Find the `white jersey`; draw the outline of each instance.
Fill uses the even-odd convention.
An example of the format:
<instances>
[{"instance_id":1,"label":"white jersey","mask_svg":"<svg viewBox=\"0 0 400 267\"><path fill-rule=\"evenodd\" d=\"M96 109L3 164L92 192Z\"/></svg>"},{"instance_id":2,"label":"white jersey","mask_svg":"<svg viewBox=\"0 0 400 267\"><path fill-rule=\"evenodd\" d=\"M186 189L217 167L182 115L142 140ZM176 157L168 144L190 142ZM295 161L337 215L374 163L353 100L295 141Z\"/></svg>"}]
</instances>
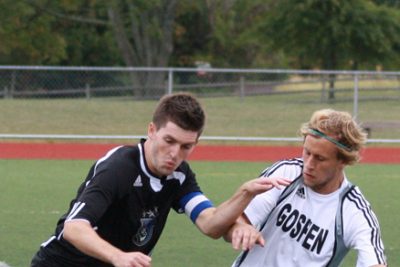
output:
<instances>
[{"instance_id":1,"label":"white jersey","mask_svg":"<svg viewBox=\"0 0 400 267\"><path fill-rule=\"evenodd\" d=\"M265 247L255 246L252 250L242 253L236 260L232 266L249 267L265 266L278 267L305 266L309 267L318 266L338 266L350 248L356 249L358 253L357 267L371 266L377 264L386 264L386 260L378 222L369 204L357 187L351 185L346 177L340 189L332 193L325 195L316 193L303 184L302 173L303 163L302 159L294 159L279 162L264 171L262 176L273 177L283 177L293 180L292 184L284 190L273 189L257 196L246 209L245 213L252 224L259 227L266 242Z\"/></svg>"}]
</instances>

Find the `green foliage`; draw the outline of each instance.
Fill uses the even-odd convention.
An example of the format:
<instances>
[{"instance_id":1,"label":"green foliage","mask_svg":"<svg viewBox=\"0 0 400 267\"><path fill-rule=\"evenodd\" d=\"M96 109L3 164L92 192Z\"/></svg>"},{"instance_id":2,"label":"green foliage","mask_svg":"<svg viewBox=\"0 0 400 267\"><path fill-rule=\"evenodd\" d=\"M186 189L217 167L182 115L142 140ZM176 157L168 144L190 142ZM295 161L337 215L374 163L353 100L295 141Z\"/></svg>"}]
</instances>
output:
<instances>
[{"instance_id":1,"label":"green foliage","mask_svg":"<svg viewBox=\"0 0 400 267\"><path fill-rule=\"evenodd\" d=\"M57 1L51 1L52 6L47 7L48 12L56 12L58 32L62 32L67 44L66 51L68 57L58 63L59 65L68 66L119 66L123 65L123 61L108 22L107 11L105 4L98 0L92 1L65 1L65 4L58 4Z\"/></svg>"},{"instance_id":2,"label":"green foliage","mask_svg":"<svg viewBox=\"0 0 400 267\"><path fill-rule=\"evenodd\" d=\"M210 48L210 53L217 56L213 59L217 66L226 67L232 66L239 67L266 67L273 57L262 54L268 46L268 42L263 42L258 38L258 34L255 30L264 17L268 15L269 10L269 1L261 0L263 1L233 1L231 6L227 6L226 1L221 1L216 6L214 11L215 17Z\"/></svg>"},{"instance_id":3,"label":"green foliage","mask_svg":"<svg viewBox=\"0 0 400 267\"><path fill-rule=\"evenodd\" d=\"M211 37L210 33L211 29L207 8L203 1L179 1L175 22L174 37L174 51L169 62L171 66L184 67L194 67L195 61L204 60L209 60L207 54L208 43Z\"/></svg>"},{"instance_id":4,"label":"green foliage","mask_svg":"<svg viewBox=\"0 0 400 267\"><path fill-rule=\"evenodd\" d=\"M13 1L7 0L0 3L0 23L5 26L0 27L0 63L14 65L71 65L78 66L85 65L89 66L108 65L121 65L121 58L118 53L114 39L107 25L107 13L100 1L50 1L46 0L38 1Z\"/></svg>"},{"instance_id":5,"label":"green foliage","mask_svg":"<svg viewBox=\"0 0 400 267\"><path fill-rule=\"evenodd\" d=\"M0 5L0 39L2 40L0 44L0 64L27 64L25 65L34 64L38 65L45 64L53 64L58 62L66 57L65 49L66 45L65 39L55 26L55 18L48 14L42 12L36 9L28 3L24 1L3 0Z\"/></svg>"},{"instance_id":6,"label":"green foliage","mask_svg":"<svg viewBox=\"0 0 400 267\"><path fill-rule=\"evenodd\" d=\"M398 69L400 62L400 11L398 1L388 0L309 0L305 1L293 0L274 1L270 0L214 0L188 1L166 0L113 0L53 1L49 0L21 1L4 0L0 4L0 64L23 65L126 66L176 66L193 67L197 61L210 62L213 67L254 68L276 68L369 69L374 68L378 65L386 69ZM151 81L160 81L164 78L143 76L132 77L132 82L139 83L143 88L151 86Z\"/></svg>"},{"instance_id":7,"label":"green foliage","mask_svg":"<svg viewBox=\"0 0 400 267\"><path fill-rule=\"evenodd\" d=\"M323 69L358 68L361 63L370 68L372 64L383 63L382 58L389 58L393 53L393 48L400 43L400 29L399 10L373 4L372 2L360 0L331 0L321 1L317 0L299 1L284 0L278 1L265 21L262 32L265 37L272 38L275 49L280 48L297 60L297 66L305 68L318 67Z\"/></svg>"}]
</instances>

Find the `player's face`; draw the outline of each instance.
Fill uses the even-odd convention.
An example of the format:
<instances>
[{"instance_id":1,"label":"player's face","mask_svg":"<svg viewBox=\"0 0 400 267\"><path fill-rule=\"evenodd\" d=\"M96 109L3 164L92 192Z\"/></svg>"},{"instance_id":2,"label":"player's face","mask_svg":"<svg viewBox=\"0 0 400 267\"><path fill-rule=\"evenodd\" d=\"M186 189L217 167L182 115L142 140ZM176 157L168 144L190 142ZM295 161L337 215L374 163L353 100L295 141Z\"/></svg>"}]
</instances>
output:
<instances>
[{"instance_id":1,"label":"player's face","mask_svg":"<svg viewBox=\"0 0 400 267\"><path fill-rule=\"evenodd\" d=\"M304 183L316 192L323 194L327 194L333 192L339 188L344 178L343 170L345 165L337 156L338 149L334 144L323 138L318 138L309 134L305 139L303 147L303 153L304 167L303 171Z\"/></svg>"},{"instance_id":2,"label":"player's face","mask_svg":"<svg viewBox=\"0 0 400 267\"><path fill-rule=\"evenodd\" d=\"M151 171L158 176L165 176L171 174L190 154L193 150L198 140L198 133L196 132L184 130L172 122L167 122L167 124L159 129L152 123L149 124L148 135L149 149L151 151L146 151L146 160Z\"/></svg>"}]
</instances>

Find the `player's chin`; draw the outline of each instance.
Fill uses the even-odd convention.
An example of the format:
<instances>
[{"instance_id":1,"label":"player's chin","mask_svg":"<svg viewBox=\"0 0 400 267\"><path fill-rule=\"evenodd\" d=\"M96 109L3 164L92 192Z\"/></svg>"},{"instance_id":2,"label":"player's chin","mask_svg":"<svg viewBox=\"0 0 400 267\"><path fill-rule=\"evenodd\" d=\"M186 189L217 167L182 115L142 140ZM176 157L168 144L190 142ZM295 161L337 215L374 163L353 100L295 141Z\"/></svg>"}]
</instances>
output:
<instances>
[{"instance_id":1,"label":"player's chin","mask_svg":"<svg viewBox=\"0 0 400 267\"><path fill-rule=\"evenodd\" d=\"M174 166L163 166L160 171L161 171L163 175L167 176L171 174L175 171L176 167Z\"/></svg>"},{"instance_id":2,"label":"player's chin","mask_svg":"<svg viewBox=\"0 0 400 267\"><path fill-rule=\"evenodd\" d=\"M304 175L303 177L303 181L306 186L310 186L311 187L315 184L315 180L314 177L308 175Z\"/></svg>"}]
</instances>

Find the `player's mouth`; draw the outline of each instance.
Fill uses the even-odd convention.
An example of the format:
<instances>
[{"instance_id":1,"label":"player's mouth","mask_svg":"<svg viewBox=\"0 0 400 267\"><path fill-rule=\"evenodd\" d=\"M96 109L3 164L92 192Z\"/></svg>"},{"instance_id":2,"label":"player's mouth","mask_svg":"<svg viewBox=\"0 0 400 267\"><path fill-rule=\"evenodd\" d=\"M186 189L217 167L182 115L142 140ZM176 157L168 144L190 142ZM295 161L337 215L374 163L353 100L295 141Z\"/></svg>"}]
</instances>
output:
<instances>
[{"instance_id":1,"label":"player's mouth","mask_svg":"<svg viewBox=\"0 0 400 267\"><path fill-rule=\"evenodd\" d=\"M303 177L306 179L311 179L309 180L315 179L315 176L314 176L307 172L303 172Z\"/></svg>"},{"instance_id":2,"label":"player's mouth","mask_svg":"<svg viewBox=\"0 0 400 267\"><path fill-rule=\"evenodd\" d=\"M165 166L169 169L173 169L173 171L176 167L176 165L174 161L167 160L165 163Z\"/></svg>"}]
</instances>

